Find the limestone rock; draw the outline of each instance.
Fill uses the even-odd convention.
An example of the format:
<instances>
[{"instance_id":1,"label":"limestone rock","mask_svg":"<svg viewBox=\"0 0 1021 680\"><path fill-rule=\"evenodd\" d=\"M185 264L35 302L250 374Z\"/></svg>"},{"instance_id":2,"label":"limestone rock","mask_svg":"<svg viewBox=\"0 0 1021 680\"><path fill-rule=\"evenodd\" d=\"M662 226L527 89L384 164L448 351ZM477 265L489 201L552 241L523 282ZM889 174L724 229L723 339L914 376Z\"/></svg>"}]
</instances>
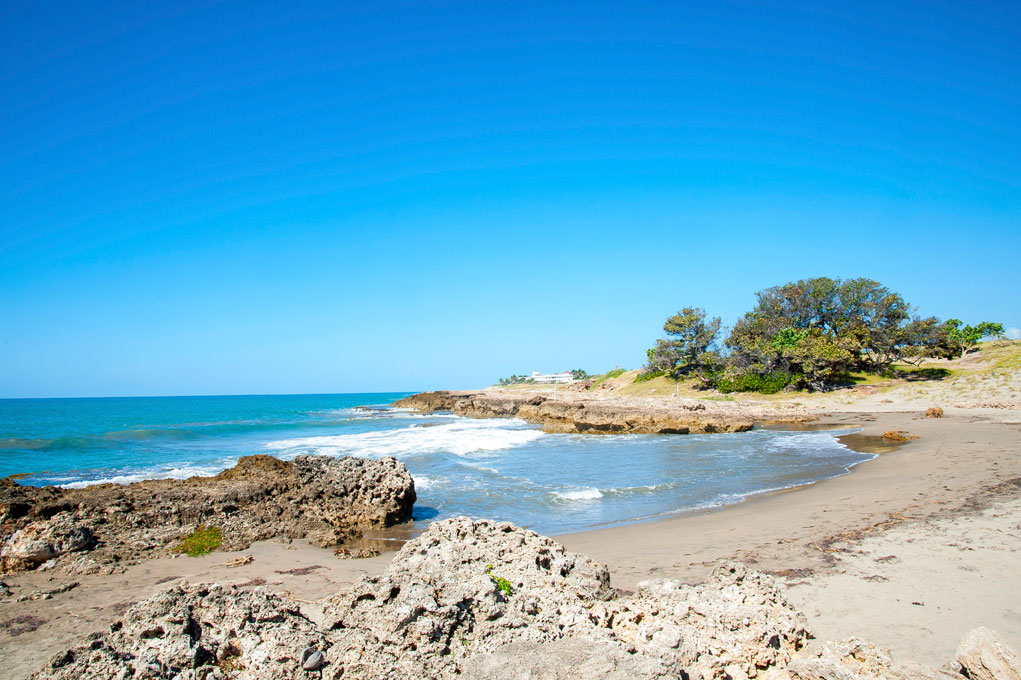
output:
<instances>
[{"instance_id":1,"label":"limestone rock","mask_svg":"<svg viewBox=\"0 0 1021 680\"><path fill-rule=\"evenodd\" d=\"M812 652L794 660L788 665L786 670L792 680L952 680L955 676L920 664L910 663L903 664L895 663L889 655L877 649L871 644L856 637L837 642L827 642Z\"/></svg>"},{"instance_id":2,"label":"limestone rock","mask_svg":"<svg viewBox=\"0 0 1021 680\"><path fill-rule=\"evenodd\" d=\"M676 680L677 674L656 660L640 655L630 654L619 646L607 641L594 642L580 638L567 637L543 643L510 643L491 652L477 654L469 659L462 668L462 677L468 680L631 680L638 678L653 680Z\"/></svg>"},{"instance_id":3,"label":"limestone rock","mask_svg":"<svg viewBox=\"0 0 1021 680\"><path fill-rule=\"evenodd\" d=\"M1021 680L1021 657L1001 638L993 631L983 626L968 632L962 640L956 654L957 661L963 666L971 680Z\"/></svg>"},{"instance_id":4,"label":"limestone rock","mask_svg":"<svg viewBox=\"0 0 1021 680\"><path fill-rule=\"evenodd\" d=\"M584 556L571 553L554 541L506 523L458 518L432 524L425 534L404 546L382 576L361 580L330 602L326 622L335 662L357 677L452 678L464 671L475 677L502 677L501 667L513 678L525 671L511 669L515 649L534 649L538 655L527 662L538 677L562 677L551 669L578 661L596 677L675 677L684 672L691 678L741 678L773 665L785 663L806 637L803 617L787 604L772 578L731 563L718 568L709 583L695 587L652 581L632 597L621 597L610 588L607 569ZM581 654L583 648L603 650L597 654Z\"/></svg>"},{"instance_id":5,"label":"limestone rock","mask_svg":"<svg viewBox=\"0 0 1021 680\"><path fill-rule=\"evenodd\" d=\"M681 404L665 407L639 409L580 398L573 395L571 399L554 400L544 395L458 392L439 391L419 394L394 402L395 407L413 408L424 412L449 411L461 416L477 418L516 417L531 423L541 424L547 432L595 434L641 433L656 434L699 434L721 432L740 432L752 429L753 420L743 417L705 414L693 415L699 411L705 411L705 404Z\"/></svg>"},{"instance_id":6,"label":"limestone rock","mask_svg":"<svg viewBox=\"0 0 1021 680\"><path fill-rule=\"evenodd\" d=\"M104 634L92 634L78 645L56 655L42 669L32 676L33 680L80 680L84 678L168 678L233 677L257 680L296 677L301 669L301 653L304 647L323 645L323 635L287 601L258 589L254 593L217 585L177 587L163 592L133 607Z\"/></svg>"},{"instance_id":7,"label":"limestone rock","mask_svg":"<svg viewBox=\"0 0 1021 680\"><path fill-rule=\"evenodd\" d=\"M71 513L62 511L48 520L39 520L28 523L8 536L0 549L0 571L6 572L33 569L47 561L62 555L82 550L90 546L93 541L93 535L90 529L77 523Z\"/></svg>"},{"instance_id":8,"label":"limestone rock","mask_svg":"<svg viewBox=\"0 0 1021 680\"><path fill-rule=\"evenodd\" d=\"M742 680L782 672L807 637L802 615L790 607L773 578L732 562L720 565L704 585L689 586L667 581L649 581L633 595L612 590L606 567L547 538L507 523L457 518L433 523L426 532L403 547L382 575L357 581L325 603L323 622L318 628L300 614L294 605L260 590L249 592L218 586L176 587L134 607L104 635L93 635L55 658L35 675L36 679L95 677L114 678L247 679L294 677L317 650L322 653L324 678L452 679L457 678L665 678L685 677L694 680Z\"/></svg>"},{"instance_id":9,"label":"limestone rock","mask_svg":"<svg viewBox=\"0 0 1021 680\"><path fill-rule=\"evenodd\" d=\"M737 563L726 562L717 566L706 583L695 586L680 585L670 581L653 581L641 583L635 596L606 604L606 622L616 638L645 655L657 658L666 663L680 664L691 678L729 678L739 680L755 676L763 669L786 664L807 638L806 619L789 605L773 578Z\"/></svg>"},{"instance_id":10,"label":"limestone rock","mask_svg":"<svg viewBox=\"0 0 1021 680\"><path fill-rule=\"evenodd\" d=\"M76 489L23 487L11 481L0 486L0 572L31 569L52 558L82 573L104 565L124 564L172 550L183 537L201 525L220 527L225 550L242 550L254 541L275 538L306 538L320 546L335 546L360 535L362 529L388 526L410 519L415 496L414 483L405 466L391 457L375 460L345 457L300 456L289 462L262 455L243 457L235 467L214 477L195 477L185 480L150 480L127 485L105 484ZM88 549L88 559L60 560L63 555Z\"/></svg>"},{"instance_id":11,"label":"limestone rock","mask_svg":"<svg viewBox=\"0 0 1021 680\"><path fill-rule=\"evenodd\" d=\"M581 555L574 555L552 540L510 524L462 518L433 523L423 535L405 545L381 576L359 580L346 592L334 598L327 609L326 624L340 664L357 677L383 677L391 667L392 677L451 677L458 665L474 653L517 641L546 642L568 634L573 629L595 629L588 614L595 602L612 594L606 568ZM498 579L506 579L510 593L500 589Z\"/></svg>"}]
</instances>

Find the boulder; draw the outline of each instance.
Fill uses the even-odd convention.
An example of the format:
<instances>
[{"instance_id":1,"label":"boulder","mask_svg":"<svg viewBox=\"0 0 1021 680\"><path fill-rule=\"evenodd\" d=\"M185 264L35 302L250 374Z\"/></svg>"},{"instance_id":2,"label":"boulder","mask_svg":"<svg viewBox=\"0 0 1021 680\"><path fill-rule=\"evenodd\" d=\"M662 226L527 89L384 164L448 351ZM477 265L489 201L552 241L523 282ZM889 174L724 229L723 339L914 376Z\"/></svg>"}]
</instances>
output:
<instances>
[{"instance_id":1,"label":"boulder","mask_svg":"<svg viewBox=\"0 0 1021 680\"><path fill-rule=\"evenodd\" d=\"M993 631L983 626L968 632L961 641L956 654L956 659L963 667L971 680L1021 680L1021 657L1001 638Z\"/></svg>"},{"instance_id":2,"label":"boulder","mask_svg":"<svg viewBox=\"0 0 1021 680\"><path fill-rule=\"evenodd\" d=\"M217 585L193 585L170 589L132 607L106 633L90 635L77 645L57 654L40 670L32 676L33 680L78 680L85 678L127 679L132 678L201 678L236 677L248 680L267 680L298 676L301 672L301 656L303 648L322 646L325 642L323 635L286 600L259 589L253 592Z\"/></svg>"},{"instance_id":3,"label":"boulder","mask_svg":"<svg viewBox=\"0 0 1021 680\"><path fill-rule=\"evenodd\" d=\"M790 605L772 577L734 562L724 562L717 566L706 583L694 586L659 580L641 583L635 596L619 599L605 605L605 621L617 639L646 656L680 666L691 678L743 680L755 676L764 669L786 665L808 637L805 617Z\"/></svg>"},{"instance_id":4,"label":"boulder","mask_svg":"<svg viewBox=\"0 0 1021 680\"><path fill-rule=\"evenodd\" d=\"M858 638L852 638L837 642L826 642L791 662L785 670L791 680L953 680L954 675L916 663L897 663L886 653L879 650L873 645Z\"/></svg>"},{"instance_id":5,"label":"boulder","mask_svg":"<svg viewBox=\"0 0 1021 680\"><path fill-rule=\"evenodd\" d=\"M28 523L8 536L0 549L0 572L9 572L33 569L47 561L66 554L86 549L93 543L93 535L91 529L78 523L71 512L61 512L47 520L39 520Z\"/></svg>"},{"instance_id":6,"label":"boulder","mask_svg":"<svg viewBox=\"0 0 1021 680\"><path fill-rule=\"evenodd\" d=\"M611 590L607 568L544 537L506 523L458 518L432 524L426 533L405 545L382 576L361 580L331 601L326 620L333 661L355 677L452 678L464 672L473 677L521 677L529 667L538 677L562 677L549 669L570 667L576 662L589 671L584 677L687 677L713 679L748 677L761 669L786 662L807 636L803 617L786 602L772 578L733 563L720 566L708 583L693 587L665 581L648 582L632 597ZM514 666L515 655L528 648L536 653Z\"/></svg>"}]
</instances>

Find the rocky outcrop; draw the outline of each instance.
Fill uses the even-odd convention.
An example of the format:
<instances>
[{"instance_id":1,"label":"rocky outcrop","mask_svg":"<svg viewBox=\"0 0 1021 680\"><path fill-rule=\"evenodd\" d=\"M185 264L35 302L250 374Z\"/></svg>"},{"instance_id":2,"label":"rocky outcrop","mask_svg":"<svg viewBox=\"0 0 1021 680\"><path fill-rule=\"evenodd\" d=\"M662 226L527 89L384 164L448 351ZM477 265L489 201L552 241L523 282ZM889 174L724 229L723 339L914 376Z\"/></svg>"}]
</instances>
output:
<instances>
[{"instance_id":1,"label":"rocky outcrop","mask_svg":"<svg viewBox=\"0 0 1021 680\"><path fill-rule=\"evenodd\" d=\"M411 395L394 402L392 406L396 408L402 408L413 409L425 413L440 411L452 411L459 400L465 397L481 393L443 391L425 392Z\"/></svg>"},{"instance_id":2,"label":"rocky outcrop","mask_svg":"<svg viewBox=\"0 0 1021 680\"><path fill-rule=\"evenodd\" d=\"M242 458L236 466L213 477L196 477L185 480L151 480L128 485L106 484L77 489L24 487L6 479L0 486L0 572L28 570L56 560L70 571L97 570L101 565L124 564L174 549L182 537L202 525L220 527L223 550L241 550L255 541L273 538L306 538L316 545L333 546L360 535L362 529L388 526L410 519L415 496L414 482L403 464L390 457L377 461L347 457L338 459L316 456L298 456L292 463L261 455Z\"/></svg>"},{"instance_id":3,"label":"rocky outcrop","mask_svg":"<svg viewBox=\"0 0 1021 680\"><path fill-rule=\"evenodd\" d=\"M217 585L191 585L172 588L130 608L105 634L93 634L75 646L56 655L32 677L64 680L150 678L213 679L220 678L296 678L303 649L325 647L325 636L289 602L258 589L253 592Z\"/></svg>"},{"instance_id":4,"label":"rocky outcrop","mask_svg":"<svg viewBox=\"0 0 1021 680\"><path fill-rule=\"evenodd\" d=\"M1001 638L988 628L980 627L969 632L962 641L956 653L956 659L962 666L971 680L1021 680L1021 657Z\"/></svg>"},{"instance_id":5,"label":"rocky outcrop","mask_svg":"<svg viewBox=\"0 0 1021 680\"><path fill-rule=\"evenodd\" d=\"M303 649L312 647L324 653L324 678L456 678L532 677L744 679L787 664L806 639L805 619L788 604L773 578L732 563L719 566L706 584L692 587L668 581L648 582L635 594L621 594L611 589L607 568L544 537L508 524L459 518L433 523L423 535L405 545L382 576L360 580L327 602L324 624L315 628L287 601L258 589L253 592L215 586L175 588L136 606L106 634L93 636L53 658L34 678L92 677L243 678L255 680L298 676Z\"/></svg>"},{"instance_id":6,"label":"rocky outcrop","mask_svg":"<svg viewBox=\"0 0 1021 680\"><path fill-rule=\"evenodd\" d=\"M614 434L623 433L671 434L697 434L746 431L753 428L753 420L741 418L699 415L701 404L689 408L659 409L630 409L612 405L570 402L555 402L546 400L538 403L529 403L522 406L515 415L528 422L541 423L547 432L570 433Z\"/></svg>"},{"instance_id":7,"label":"rocky outcrop","mask_svg":"<svg viewBox=\"0 0 1021 680\"><path fill-rule=\"evenodd\" d=\"M661 434L694 434L747 431L753 428L753 420L742 417L705 414L705 404L697 403L666 408L636 407L574 398L557 400L541 395L513 395L489 393L449 392L420 393L393 403L395 407L412 408L425 412L450 411L457 415L475 418L516 417L531 423L541 424L546 431L560 433L607 434L636 433Z\"/></svg>"},{"instance_id":8,"label":"rocky outcrop","mask_svg":"<svg viewBox=\"0 0 1021 680\"><path fill-rule=\"evenodd\" d=\"M869 643L857 638L851 638L843 641L824 643L811 652L793 661L780 676L794 680L951 680L957 676L916 663L897 663L887 654Z\"/></svg>"}]
</instances>

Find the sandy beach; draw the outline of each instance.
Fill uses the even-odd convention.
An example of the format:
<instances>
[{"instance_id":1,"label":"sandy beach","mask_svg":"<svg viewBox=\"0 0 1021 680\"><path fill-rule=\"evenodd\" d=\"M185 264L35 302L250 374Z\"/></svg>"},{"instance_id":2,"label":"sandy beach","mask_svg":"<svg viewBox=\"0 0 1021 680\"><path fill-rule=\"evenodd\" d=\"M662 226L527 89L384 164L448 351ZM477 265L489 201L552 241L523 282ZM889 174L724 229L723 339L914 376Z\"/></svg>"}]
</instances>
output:
<instances>
[{"instance_id":1,"label":"sandy beach","mask_svg":"<svg viewBox=\"0 0 1021 680\"><path fill-rule=\"evenodd\" d=\"M988 626L1021 649L1021 592L1014 587L1021 528L1021 409L947 407L943 418L925 418L925 394L918 403L867 394L848 405L832 395L808 404L734 403L725 408L742 409L760 421L796 416L813 427L862 428L844 440L851 447L882 452L845 475L788 491L766 495L711 513L556 536L567 547L608 565L614 587L630 591L647 578L666 578L699 583L719 560L734 559L779 577L788 587L789 599L809 617L809 629L824 640L859 635L890 651L897 660L913 660L939 667L951 661L961 635L979 625ZM173 584L207 582L265 587L290 599L311 620L321 617L323 600L359 577L383 572L393 552L366 559L339 559L330 551L299 541L283 543L268 541L237 553L218 552L198 558L160 558L127 568L124 573L73 577L45 571L3 577L12 594L0 601L0 678L25 678L54 653L89 632L102 630L131 604ZM897 429L918 437L899 445L885 444L879 435ZM381 535L375 546L398 548L404 536L399 529ZM229 563L248 554L254 559L238 567ZM641 398L628 398L628 408L641 408Z\"/></svg>"}]
</instances>

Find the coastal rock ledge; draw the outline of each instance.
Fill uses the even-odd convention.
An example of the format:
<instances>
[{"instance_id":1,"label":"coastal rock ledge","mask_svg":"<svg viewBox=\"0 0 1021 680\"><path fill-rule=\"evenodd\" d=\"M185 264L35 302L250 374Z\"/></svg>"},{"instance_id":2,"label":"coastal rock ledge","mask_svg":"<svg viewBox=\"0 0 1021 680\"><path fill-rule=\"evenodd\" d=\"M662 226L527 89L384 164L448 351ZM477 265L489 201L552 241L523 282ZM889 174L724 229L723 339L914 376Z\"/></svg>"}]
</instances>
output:
<instances>
[{"instance_id":1,"label":"coastal rock ledge","mask_svg":"<svg viewBox=\"0 0 1021 680\"><path fill-rule=\"evenodd\" d=\"M404 464L390 457L375 461L350 457L299 456L290 462L264 455L243 456L235 466L214 477L195 477L184 480L149 480L126 485L103 484L77 489L22 486L9 479L0 479L0 574L57 566L72 574L93 573L172 552L184 537L201 526L220 528L222 550L241 550L258 540L305 538L318 546L334 546L361 536L363 529L387 527L410 519L416 497L414 483Z\"/></svg>"},{"instance_id":2,"label":"coastal rock ledge","mask_svg":"<svg viewBox=\"0 0 1021 680\"><path fill-rule=\"evenodd\" d=\"M435 391L416 394L394 402L393 407L414 409L424 413L440 411L449 411L457 415L474 418L514 417L543 426L544 431L556 433L607 434L698 434L749 431L755 423L749 418L730 414L722 415L705 413L705 405L700 403L685 404L669 407L629 407L625 405L580 399L573 395L557 400L541 395L509 395L480 392Z\"/></svg>"}]
</instances>

